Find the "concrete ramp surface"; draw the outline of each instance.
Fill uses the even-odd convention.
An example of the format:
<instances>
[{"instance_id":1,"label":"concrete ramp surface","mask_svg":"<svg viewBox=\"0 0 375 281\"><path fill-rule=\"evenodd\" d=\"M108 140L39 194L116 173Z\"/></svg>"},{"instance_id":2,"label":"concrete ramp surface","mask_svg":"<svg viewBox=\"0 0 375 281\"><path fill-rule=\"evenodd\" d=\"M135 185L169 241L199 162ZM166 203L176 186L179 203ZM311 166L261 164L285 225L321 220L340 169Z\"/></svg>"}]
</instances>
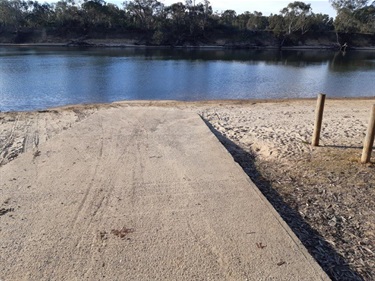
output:
<instances>
[{"instance_id":1,"label":"concrete ramp surface","mask_svg":"<svg viewBox=\"0 0 375 281\"><path fill-rule=\"evenodd\" d=\"M0 168L0 280L208 280L328 280L328 278L291 231L208 128L198 115L180 110L147 107L129 107L125 108L111 108L99 111L80 123L39 146L40 153L28 152Z\"/></svg>"}]
</instances>

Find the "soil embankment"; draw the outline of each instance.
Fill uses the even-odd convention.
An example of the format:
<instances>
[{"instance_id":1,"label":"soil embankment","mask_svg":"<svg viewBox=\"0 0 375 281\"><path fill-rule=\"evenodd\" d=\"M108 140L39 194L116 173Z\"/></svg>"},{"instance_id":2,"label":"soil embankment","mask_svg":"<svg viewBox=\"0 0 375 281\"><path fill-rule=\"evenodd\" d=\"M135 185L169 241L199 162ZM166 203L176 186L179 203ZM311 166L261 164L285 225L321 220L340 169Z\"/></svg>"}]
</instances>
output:
<instances>
[{"instance_id":1,"label":"soil embankment","mask_svg":"<svg viewBox=\"0 0 375 281\"><path fill-rule=\"evenodd\" d=\"M375 34L342 34L336 35L336 32L314 33L301 35L299 34L292 34L284 37L276 36L271 32L265 31L248 31L234 32L226 34L215 33L209 34L204 38L192 40L185 39L180 42L164 41L162 43L154 41L152 32L125 32L113 34L92 33L84 34L58 34L52 31L28 29L26 30L20 30L16 32L4 31L0 33L0 44L21 44L48 45L52 46L57 45L88 47L134 47L138 46L161 47L216 47L232 49L261 49L274 48L320 49L340 49L341 46L346 45L345 50L354 49L371 49L375 47Z\"/></svg>"}]
</instances>

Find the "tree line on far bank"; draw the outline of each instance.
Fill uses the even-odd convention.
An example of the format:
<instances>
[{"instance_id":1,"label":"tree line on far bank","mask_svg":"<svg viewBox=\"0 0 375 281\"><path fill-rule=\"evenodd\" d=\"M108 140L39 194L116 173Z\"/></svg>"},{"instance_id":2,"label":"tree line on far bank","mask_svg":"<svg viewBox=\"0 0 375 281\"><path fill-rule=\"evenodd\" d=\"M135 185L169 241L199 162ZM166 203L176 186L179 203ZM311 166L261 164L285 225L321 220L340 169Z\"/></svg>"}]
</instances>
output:
<instances>
[{"instance_id":1,"label":"tree line on far bank","mask_svg":"<svg viewBox=\"0 0 375 281\"><path fill-rule=\"evenodd\" d=\"M109 36L119 34L144 34L147 43L158 45L173 45L196 44L202 42L208 42L213 38L220 38L233 37L234 33L239 38L250 33L261 38L265 34L272 35L281 46L290 38L297 40L305 36L318 36L325 33L348 34L375 34L375 3L367 0L330 0L337 13L336 19L331 18L326 14L314 13L310 4L298 1L290 3L277 14L266 16L259 11L249 12L238 14L233 10L228 10L221 12L214 12L212 6L208 0L197 3L193 0L188 0L184 3L180 2L167 6L157 0L135 0L125 1L121 8L114 4L107 3L103 0L85 0L79 3L72 0L61 0L52 4L35 1L13 0L0 0L0 36L7 34L21 34L26 31L39 30L64 38L77 37L92 34Z\"/></svg>"}]
</instances>

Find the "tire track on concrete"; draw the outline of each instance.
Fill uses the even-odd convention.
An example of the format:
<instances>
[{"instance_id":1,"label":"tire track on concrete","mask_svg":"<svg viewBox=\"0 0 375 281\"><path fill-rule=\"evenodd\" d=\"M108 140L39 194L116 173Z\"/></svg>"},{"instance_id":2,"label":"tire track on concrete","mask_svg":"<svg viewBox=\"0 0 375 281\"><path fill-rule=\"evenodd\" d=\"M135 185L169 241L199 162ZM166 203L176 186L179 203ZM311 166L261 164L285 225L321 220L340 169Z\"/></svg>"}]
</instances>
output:
<instances>
[{"instance_id":1,"label":"tire track on concrete","mask_svg":"<svg viewBox=\"0 0 375 281\"><path fill-rule=\"evenodd\" d=\"M94 157L90 156L85 160L85 157L79 157L82 162L89 160L87 164L89 170L85 169L83 175L89 177L90 180L83 180L83 185L87 185L77 208L76 209L72 218L67 221L68 230L64 236L60 236L57 234L55 242L51 246L48 251L44 253L44 256L48 257L48 263L43 266L54 267L54 271L57 271L66 265L60 262L60 258L69 256L71 260L72 258L79 262L70 267L68 271L79 269L76 267L85 266L86 262L78 258L81 255L87 255L87 247L85 247L88 237L87 233L91 230L90 226L91 222L85 219L90 219L91 206L94 204L97 197L97 190L93 190L97 184L100 173L100 167L103 155L104 140L103 133L103 120L99 116L99 124L102 129L98 139L90 139L86 146L91 147L86 153L92 154L93 152L97 152ZM41 279L46 278L43 272L40 272ZM59 256L56 255L56 249L59 249ZM70 276L74 276L74 272L72 271ZM52 276L52 278L58 278L58 276ZM84 142L84 140L77 140L80 142ZM90 168L91 163L95 165ZM86 148L82 147L83 151L84 152ZM80 179L78 176L77 178L78 182ZM69 237L75 237L72 239Z\"/></svg>"},{"instance_id":2,"label":"tire track on concrete","mask_svg":"<svg viewBox=\"0 0 375 281\"><path fill-rule=\"evenodd\" d=\"M119 192L120 187L113 182L117 179L122 169L118 169L106 170L110 166L121 167L121 163L125 161L125 155L129 153L133 148L132 144L137 134L131 134L129 138L123 138L119 134L116 139L114 132L110 134L112 137L104 141L104 128L101 122L102 134L102 144L99 149L100 161L95 171L95 184L97 188L88 202L87 195L85 202L86 207L82 207L80 211L86 219L80 220L81 216L77 217L76 222L78 222L79 228L83 231L79 240L75 245L78 257L85 253L90 255L90 261L86 266L82 276L87 279L96 266L99 261L103 259L105 245L97 236L108 235L107 230L101 231L97 226L93 227L94 222L101 222L103 217L107 211L108 204L111 200L116 189ZM88 245L89 250L85 249ZM77 231L76 227L73 231Z\"/></svg>"},{"instance_id":3,"label":"tire track on concrete","mask_svg":"<svg viewBox=\"0 0 375 281\"><path fill-rule=\"evenodd\" d=\"M200 247L210 254L216 261L218 265L218 269L220 270L222 276L225 276L225 280L235 280L234 277L229 274L231 272L228 259L224 254L223 251L218 248L215 244L219 245L223 243L214 243L219 238L212 227L210 225L206 218L205 220L205 227L199 229L199 233L193 230L191 223L187 220L187 226L192 235L198 243ZM210 241L212 243L207 243L206 241Z\"/></svg>"},{"instance_id":4,"label":"tire track on concrete","mask_svg":"<svg viewBox=\"0 0 375 281\"><path fill-rule=\"evenodd\" d=\"M89 221L86 228L85 237L91 235L90 252L90 261L83 273L83 278L89 278L91 271L95 269L97 264L99 260L103 260L105 257L105 251L106 243L104 243L102 236L108 236L107 230L101 230L99 226L93 227L94 220L99 222L103 221L104 214L106 213L108 205L111 199L116 188L116 186L113 182L118 176L121 170L117 169L111 172L106 178L104 182L107 188L103 188L102 191L97 194L97 198L92 202L97 202L92 205L92 209L90 212ZM119 165L125 154L125 150L119 155L117 155L115 162ZM117 153L112 153L108 155L107 159L114 159L113 157ZM111 150L115 152L113 148L114 145L111 145ZM78 248L81 247L79 243ZM100 239L98 241L98 235ZM80 243L84 241L81 240Z\"/></svg>"},{"instance_id":5,"label":"tire track on concrete","mask_svg":"<svg viewBox=\"0 0 375 281\"><path fill-rule=\"evenodd\" d=\"M121 135L118 135L118 139L109 146L113 149L116 144L117 150L111 149L113 153L108 155L108 161L115 159L115 166L121 167L121 163L128 162L134 163L135 170L141 169L136 173L133 172L130 176L131 186L131 191L129 195L128 191L120 185L112 184L113 179L117 179L122 170L119 169L115 170L107 177L112 188L108 190L107 194L101 198L101 204L95 213L96 216L99 212L98 220L102 221L106 211L101 211L103 206L108 206L108 202L112 199L114 191L115 193L120 199L122 193L125 196L130 195L131 208L134 209L136 198L136 187L135 182L144 182L143 176L144 172L144 161L146 160L141 152L143 151L143 147L136 140L140 138L144 139L144 138L148 139L148 133L143 123L136 117L136 125L133 125L134 128L130 135L127 137L125 142ZM98 228L96 231L91 231L92 235L90 247L90 251L91 255L90 262L84 272L84 278L89 279L91 275L98 276L94 274L105 269L103 265L106 258L107 244L102 240L97 238L104 236L106 240L109 234L109 230L100 231ZM125 225L113 225L112 228L121 228ZM136 221L133 221L132 228L136 229ZM116 219L119 217L117 213L112 219ZM125 219L129 213L129 212L123 214ZM124 155L131 156L131 159L125 157ZM148 145L146 145L144 149L148 149ZM87 228L91 228L91 223ZM118 153L118 149L122 152ZM117 146L120 142L120 147ZM108 165L103 165L104 167Z\"/></svg>"}]
</instances>

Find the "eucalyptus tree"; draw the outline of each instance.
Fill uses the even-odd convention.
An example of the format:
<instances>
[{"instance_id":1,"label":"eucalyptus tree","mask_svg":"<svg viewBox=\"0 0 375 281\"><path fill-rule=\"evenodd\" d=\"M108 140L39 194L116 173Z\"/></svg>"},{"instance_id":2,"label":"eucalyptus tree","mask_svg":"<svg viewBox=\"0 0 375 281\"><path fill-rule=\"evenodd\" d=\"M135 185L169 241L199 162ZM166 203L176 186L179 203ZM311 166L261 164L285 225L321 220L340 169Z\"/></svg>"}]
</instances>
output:
<instances>
[{"instance_id":1,"label":"eucalyptus tree","mask_svg":"<svg viewBox=\"0 0 375 281\"><path fill-rule=\"evenodd\" d=\"M375 33L375 2L371 2L368 0L330 0L331 4L337 12L337 16L334 22L335 29L337 32L346 33L362 32L367 33Z\"/></svg>"},{"instance_id":2,"label":"eucalyptus tree","mask_svg":"<svg viewBox=\"0 0 375 281\"><path fill-rule=\"evenodd\" d=\"M20 28L26 25L26 21L25 18L27 14L28 6L27 2L20 0L0 0L0 27L18 30Z\"/></svg>"},{"instance_id":3,"label":"eucalyptus tree","mask_svg":"<svg viewBox=\"0 0 375 281\"><path fill-rule=\"evenodd\" d=\"M226 26L234 26L236 21L237 15L236 11L232 10L225 10L225 11L221 13L220 19L220 23Z\"/></svg>"},{"instance_id":4,"label":"eucalyptus tree","mask_svg":"<svg viewBox=\"0 0 375 281\"><path fill-rule=\"evenodd\" d=\"M205 31L208 26L209 21L213 13L213 10L211 5L209 1L207 0L203 0L203 2L199 3L200 17L199 25L203 32Z\"/></svg>"},{"instance_id":5,"label":"eucalyptus tree","mask_svg":"<svg viewBox=\"0 0 375 281\"><path fill-rule=\"evenodd\" d=\"M235 20L235 26L240 30L246 30L247 28L247 24L249 20L250 16L251 18L251 13L247 11L244 12L244 13L237 15L236 19Z\"/></svg>"},{"instance_id":6,"label":"eucalyptus tree","mask_svg":"<svg viewBox=\"0 0 375 281\"><path fill-rule=\"evenodd\" d=\"M37 1L29 1L27 2L28 6L27 14L25 17L26 22L28 27L36 27L40 28L41 27L43 28L52 26L54 23L55 17L53 7L52 5L45 2L45 3L41 4Z\"/></svg>"},{"instance_id":7,"label":"eucalyptus tree","mask_svg":"<svg viewBox=\"0 0 375 281\"><path fill-rule=\"evenodd\" d=\"M84 1L81 6L82 12L83 18L84 16L84 21L85 27L90 29L93 28L97 29L110 28L112 27L112 24L110 15L109 15L106 3L104 0L84 0Z\"/></svg>"},{"instance_id":8,"label":"eucalyptus tree","mask_svg":"<svg viewBox=\"0 0 375 281\"><path fill-rule=\"evenodd\" d=\"M79 6L77 6L74 0L60 0L54 4L54 13L55 21L54 26L60 31L64 33L74 31L79 31L84 29L84 16L82 11Z\"/></svg>"},{"instance_id":9,"label":"eucalyptus tree","mask_svg":"<svg viewBox=\"0 0 375 281\"><path fill-rule=\"evenodd\" d=\"M313 15L311 5L298 1L294 1L296 2L289 3L287 7L286 7L281 10L279 15L271 15L268 20L269 22L268 29L274 33L279 40L280 47L282 47L287 39L289 39L293 33L293 37L300 36L308 32L313 22Z\"/></svg>"},{"instance_id":10,"label":"eucalyptus tree","mask_svg":"<svg viewBox=\"0 0 375 281\"><path fill-rule=\"evenodd\" d=\"M302 35L308 31L312 23L312 18L313 14L312 12L311 5L300 1L296 1L290 4L286 7L281 10L279 15L271 15L269 18L269 29L273 31L276 35L290 35L295 32L300 31Z\"/></svg>"},{"instance_id":11,"label":"eucalyptus tree","mask_svg":"<svg viewBox=\"0 0 375 281\"><path fill-rule=\"evenodd\" d=\"M302 34L307 32L311 23L310 19L312 14L311 4L307 4L299 1L292 2L294 3L289 3L287 7L283 8L280 12L283 17L284 17L287 31L287 34L291 34L293 32L300 30Z\"/></svg>"},{"instance_id":12,"label":"eucalyptus tree","mask_svg":"<svg viewBox=\"0 0 375 281\"><path fill-rule=\"evenodd\" d=\"M370 0L330 0L330 2L334 9L335 9L338 11L343 9L347 9L351 11L354 11L362 8L368 5L369 1Z\"/></svg>"},{"instance_id":13,"label":"eucalyptus tree","mask_svg":"<svg viewBox=\"0 0 375 281\"><path fill-rule=\"evenodd\" d=\"M375 2L373 2L372 5L369 5L357 10L354 14L354 17L361 23L359 28L361 33L369 33L374 34L375 32Z\"/></svg>"},{"instance_id":14,"label":"eucalyptus tree","mask_svg":"<svg viewBox=\"0 0 375 281\"><path fill-rule=\"evenodd\" d=\"M185 5L187 9L187 24L189 27L190 38L191 36L195 41L197 37L204 37L205 31L208 25L210 17L212 16L213 12L212 8L209 1L207 0L198 3L194 0L186 0Z\"/></svg>"},{"instance_id":15,"label":"eucalyptus tree","mask_svg":"<svg viewBox=\"0 0 375 281\"><path fill-rule=\"evenodd\" d=\"M177 27L181 27L185 25L187 20L188 12L187 8L182 2L178 2L166 7L165 6L166 17L170 24Z\"/></svg>"},{"instance_id":16,"label":"eucalyptus tree","mask_svg":"<svg viewBox=\"0 0 375 281\"><path fill-rule=\"evenodd\" d=\"M247 22L247 29L255 31L265 30L268 26L269 25L269 21L268 17L264 16L263 16L262 12L254 11L254 12L249 14L249 18Z\"/></svg>"},{"instance_id":17,"label":"eucalyptus tree","mask_svg":"<svg viewBox=\"0 0 375 281\"><path fill-rule=\"evenodd\" d=\"M167 36L170 44L174 45L177 44L177 45L182 43L189 32L188 25L188 11L186 5L181 2L179 2L165 7L165 19L163 23L164 29L167 30L163 35L164 37Z\"/></svg>"},{"instance_id":18,"label":"eucalyptus tree","mask_svg":"<svg viewBox=\"0 0 375 281\"><path fill-rule=\"evenodd\" d=\"M277 37L284 37L285 39L287 32L285 19L282 15L278 14L271 14L268 19L268 30L272 31Z\"/></svg>"},{"instance_id":19,"label":"eucalyptus tree","mask_svg":"<svg viewBox=\"0 0 375 281\"><path fill-rule=\"evenodd\" d=\"M319 13L317 14L313 14L311 18L311 25L310 29L312 32L319 33L330 32L334 30L333 19L333 18L326 14Z\"/></svg>"},{"instance_id":20,"label":"eucalyptus tree","mask_svg":"<svg viewBox=\"0 0 375 281\"><path fill-rule=\"evenodd\" d=\"M125 1L123 4L124 8L133 19L137 27L146 30L155 30L156 26L157 19L164 15L164 4L156 0L133 0L131 1Z\"/></svg>"},{"instance_id":21,"label":"eucalyptus tree","mask_svg":"<svg viewBox=\"0 0 375 281\"><path fill-rule=\"evenodd\" d=\"M121 29L126 29L129 25L129 20L125 10L121 9L116 5L111 3L107 3L106 6L106 13L107 15L110 19L110 28Z\"/></svg>"}]
</instances>

